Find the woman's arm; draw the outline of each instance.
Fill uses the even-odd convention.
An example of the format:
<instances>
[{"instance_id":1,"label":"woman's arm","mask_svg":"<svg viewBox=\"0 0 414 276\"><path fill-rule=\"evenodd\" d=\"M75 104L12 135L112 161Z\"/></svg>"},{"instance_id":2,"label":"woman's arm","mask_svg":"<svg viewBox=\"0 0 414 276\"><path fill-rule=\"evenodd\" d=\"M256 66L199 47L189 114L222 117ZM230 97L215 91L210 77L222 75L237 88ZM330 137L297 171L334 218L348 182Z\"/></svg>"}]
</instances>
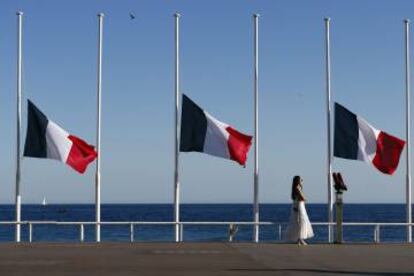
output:
<instances>
[{"instance_id":1,"label":"woman's arm","mask_svg":"<svg viewBox=\"0 0 414 276\"><path fill-rule=\"evenodd\" d=\"M296 189L297 197L298 201L306 201L306 200L304 193L300 190L302 189Z\"/></svg>"}]
</instances>

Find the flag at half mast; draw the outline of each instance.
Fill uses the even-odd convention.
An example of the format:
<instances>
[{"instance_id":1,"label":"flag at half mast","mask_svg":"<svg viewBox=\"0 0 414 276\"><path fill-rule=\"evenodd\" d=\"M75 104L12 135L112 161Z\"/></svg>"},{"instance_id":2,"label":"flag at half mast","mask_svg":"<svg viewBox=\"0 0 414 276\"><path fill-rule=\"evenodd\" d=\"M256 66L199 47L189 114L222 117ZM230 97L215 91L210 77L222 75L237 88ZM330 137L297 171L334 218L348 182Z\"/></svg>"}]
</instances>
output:
<instances>
[{"instance_id":1,"label":"flag at half mast","mask_svg":"<svg viewBox=\"0 0 414 276\"><path fill-rule=\"evenodd\" d=\"M24 156L27 157L54 159L65 163L80 173L84 173L88 165L97 157L97 153L92 145L90 145L81 139L67 132L55 123L47 118L29 99L28 102L28 124L24 152Z\"/></svg>"},{"instance_id":2,"label":"flag at half mast","mask_svg":"<svg viewBox=\"0 0 414 276\"><path fill-rule=\"evenodd\" d=\"M373 164L380 172L392 175L398 167L400 156L405 144L404 141L381 130L377 130L361 117L351 112L341 105L335 102L335 117L334 140L334 156L347 159L364 161Z\"/></svg>"},{"instance_id":3,"label":"flag at half mast","mask_svg":"<svg viewBox=\"0 0 414 276\"><path fill-rule=\"evenodd\" d=\"M219 157L233 160L239 163L240 165L245 166L247 159L247 155L252 142L252 136L246 135L238 131L227 124L219 121L202 109L189 98L183 94L181 125L180 152L200 152Z\"/></svg>"}]
</instances>

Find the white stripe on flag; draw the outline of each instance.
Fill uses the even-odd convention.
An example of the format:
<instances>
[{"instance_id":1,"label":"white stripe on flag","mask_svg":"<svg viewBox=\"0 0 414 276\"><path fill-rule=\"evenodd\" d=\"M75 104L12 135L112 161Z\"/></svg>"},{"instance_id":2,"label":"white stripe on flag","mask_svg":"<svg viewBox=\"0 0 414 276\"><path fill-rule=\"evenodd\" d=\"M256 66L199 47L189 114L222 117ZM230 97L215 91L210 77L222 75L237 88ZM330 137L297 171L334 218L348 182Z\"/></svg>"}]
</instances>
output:
<instances>
[{"instance_id":1,"label":"white stripe on flag","mask_svg":"<svg viewBox=\"0 0 414 276\"><path fill-rule=\"evenodd\" d=\"M358 144L358 160L364 161L370 163L371 163L374 158L376 154L377 146L377 138L380 132L369 124L366 120L358 116L357 117L359 131Z\"/></svg>"},{"instance_id":2,"label":"white stripe on flag","mask_svg":"<svg viewBox=\"0 0 414 276\"><path fill-rule=\"evenodd\" d=\"M230 155L228 145L229 134L225 129L229 126L224 123L219 121L205 111L204 111L207 121L207 129L206 134L203 151L204 152L211 155L225 158L230 160Z\"/></svg>"},{"instance_id":3,"label":"white stripe on flag","mask_svg":"<svg viewBox=\"0 0 414 276\"><path fill-rule=\"evenodd\" d=\"M53 159L59 160L65 163L67 159L71 149L73 142L68 138L69 134L66 131L53 122L49 120L46 130L47 157Z\"/></svg>"}]
</instances>

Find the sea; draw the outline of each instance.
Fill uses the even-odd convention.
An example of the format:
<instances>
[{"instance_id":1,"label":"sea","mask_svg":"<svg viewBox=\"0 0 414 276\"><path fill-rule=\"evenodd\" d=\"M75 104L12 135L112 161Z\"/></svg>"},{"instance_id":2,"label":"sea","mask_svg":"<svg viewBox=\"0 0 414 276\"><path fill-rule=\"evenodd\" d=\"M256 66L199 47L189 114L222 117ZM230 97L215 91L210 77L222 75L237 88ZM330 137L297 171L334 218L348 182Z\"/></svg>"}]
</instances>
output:
<instances>
[{"instance_id":1,"label":"sea","mask_svg":"<svg viewBox=\"0 0 414 276\"><path fill-rule=\"evenodd\" d=\"M102 204L101 209L101 221L154 221L159 222L166 221L173 222L173 204ZM181 221L195 221L199 222L220 221L252 221L252 204L181 204ZM22 221L95 221L95 209L93 204L50 204L45 206L28 204L22 206ZM344 222L405 222L405 204L345 204L344 209ZM260 242L283 242L290 211L290 204L260 204L260 221L276 222L276 225L260 226ZM34 225L32 229L32 242L79 242L79 226L67 225ZM228 226L186 225L183 230L183 241L211 242L228 241ZM174 241L174 230L172 225L136 225L134 229L134 242L165 242ZM369 243L374 241L374 226L345 226L343 230L344 241L352 243ZM105 242L130 242L130 225L102 225L101 232L101 239ZM381 242L392 243L400 243L406 241L406 228L402 226L381 226L380 236ZM314 222L327 222L327 204L307 204L306 206L310 220ZM235 242L252 242L252 226L238 226L237 232L234 239ZM315 237L309 240L310 243L324 243L328 241L327 226L314 226ZM9 242L14 240L14 226L0 224L0 242ZM14 221L14 205L0 205L0 221ZM94 241L94 226L88 225L85 228L85 243ZM22 225L22 241L29 241L29 225Z\"/></svg>"}]
</instances>

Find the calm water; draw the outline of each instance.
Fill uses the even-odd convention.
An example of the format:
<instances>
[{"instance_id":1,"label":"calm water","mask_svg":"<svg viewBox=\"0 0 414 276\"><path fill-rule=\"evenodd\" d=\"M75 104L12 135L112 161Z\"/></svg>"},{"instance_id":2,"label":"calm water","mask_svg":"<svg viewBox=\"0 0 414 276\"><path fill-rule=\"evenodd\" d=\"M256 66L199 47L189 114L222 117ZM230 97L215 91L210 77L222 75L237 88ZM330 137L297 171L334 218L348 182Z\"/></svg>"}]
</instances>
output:
<instances>
[{"instance_id":1,"label":"calm water","mask_svg":"<svg viewBox=\"0 0 414 276\"><path fill-rule=\"evenodd\" d=\"M173 206L169 204L105 204L101 207L102 221L173 221ZM252 209L250 204L181 204L181 221L250 221L252 216ZM84 221L94 221L94 205L76 205L22 205L22 220ZM349 204L344 206L344 221L355 222L405 222L405 205L399 204ZM79 227L73 226L60 226L38 225L33 227L33 241L77 241L79 237ZM223 241L227 239L228 226L184 226L184 241ZM172 241L174 236L172 226L135 226L134 236L137 241ZM261 220L279 223L287 223L289 216L290 204L261 204L260 209ZM344 228L344 240L352 242L373 242L373 227L348 226ZM129 241L129 226L102 226L102 241ZM381 227L381 242L405 242L405 227ZM325 222L327 213L326 206L322 204L308 204L307 209L311 222ZM277 226L262 226L260 230L260 239L264 241L275 242L279 241L279 231ZM0 221L12 221L14 217L14 205L0 205ZM252 227L246 226L240 226L236 237L236 241L250 241L252 236ZM310 242L324 242L328 239L326 226L314 226L315 236ZM0 241L12 241L14 233L13 226L0 225ZM90 241L94 240L94 226L85 226L85 240ZM22 232L22 240L28 240L28 227L23 225ZM283 224L282 231L287 227Z\"/></svg>"}]
</instances>

